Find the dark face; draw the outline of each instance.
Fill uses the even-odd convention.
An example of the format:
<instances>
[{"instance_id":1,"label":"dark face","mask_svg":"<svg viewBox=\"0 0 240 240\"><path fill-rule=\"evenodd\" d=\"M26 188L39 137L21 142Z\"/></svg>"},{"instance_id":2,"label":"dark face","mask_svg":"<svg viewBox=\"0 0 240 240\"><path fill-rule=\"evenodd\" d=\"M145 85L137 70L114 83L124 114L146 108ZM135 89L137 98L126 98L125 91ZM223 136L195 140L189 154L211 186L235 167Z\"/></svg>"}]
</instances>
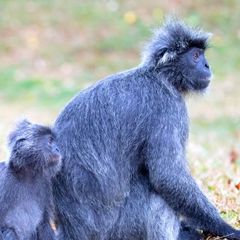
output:
<instances>
[{"instance_id":1,"label":"dark face","mask_svg":"<svg viewBox=\"0 0 240 240\"><path fill-rule=\"evenodd\" d=\"M50 134L45 134L47 135L40 136L36 141L37 146L39 146L39 150L42 151L42 155L44 156L44 166L49 167L53 166L58 165L61 160L61 155L56 143L55 138L54 136Z\"/></svg>"},{"instance_id":2,"label":"dark face","mask_svg":"<svg viewBox=\"0 0 240 240\"><path fill-rule=\"evenodd\" d=\"M186 90L194 90L199 91L203 90L209 86L210 80L212 74L209 66L204 54L204 50L197 48L194 47L182 55L179 61L180 70L183 76L183 83L185 86Z\"/></svg>"},{"instance_id":3,"label":"dark face","mask_svg":"<svg viewBox=\"0 0 240 240\"><path fill-rule=\"evenodd\" d=\"M11 149L10 162L11 166L19 169L28 170L32 170L35 172L40 171L49 172L53 173L59 171L61 164L61 155L55 140L55 136L49 128L39 125L29 123L25 121L21 123L18 127L10 136L10 141L9 145Z\"/></svg>"}]
</instances>

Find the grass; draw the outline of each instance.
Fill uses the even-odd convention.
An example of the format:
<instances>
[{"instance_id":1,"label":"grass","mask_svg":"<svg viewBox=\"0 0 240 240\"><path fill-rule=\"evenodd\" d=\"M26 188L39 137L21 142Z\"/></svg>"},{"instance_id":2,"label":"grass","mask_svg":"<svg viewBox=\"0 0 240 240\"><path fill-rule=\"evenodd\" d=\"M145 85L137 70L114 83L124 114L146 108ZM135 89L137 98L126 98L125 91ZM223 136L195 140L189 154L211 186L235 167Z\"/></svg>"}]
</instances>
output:
<instances>
[{"instance_id":1,"label":"grass","mask_svg":"<svg viewBox=\"0 0 240 240\"><path fill-rule=\"evenodd\" d=\"M204 97L194 97L188 99L189 112L191 121L191 133L189 141L188 155L192 172L202 189L215 203L225 219L233 225L240 227L240 222L238 214L240 211L239 190L236 186L240 181L240 110L238 106L240 99L240 56L239 52L240 30L240 4L238 0L213 0L208 2L201 0L192 1L188 0L168 1L141 0L137 1L96 0L84 1L69 0L67 4L65 0L37 0L33 1L21 0L0 0L0 120L0 157L5 159L6 155L5 139L14 122L20 117L27 117L37 122L52 123L61 109L77 92L109 74L135 66L140 62L140 49L151 34L151 29L160 25L165 15L175 13L193 26L201 26L214 34L207 55L215 76L213 80L210 92ZM235 158L232 162L232 152L236 153Z\"/></svg>"}]
</instances>

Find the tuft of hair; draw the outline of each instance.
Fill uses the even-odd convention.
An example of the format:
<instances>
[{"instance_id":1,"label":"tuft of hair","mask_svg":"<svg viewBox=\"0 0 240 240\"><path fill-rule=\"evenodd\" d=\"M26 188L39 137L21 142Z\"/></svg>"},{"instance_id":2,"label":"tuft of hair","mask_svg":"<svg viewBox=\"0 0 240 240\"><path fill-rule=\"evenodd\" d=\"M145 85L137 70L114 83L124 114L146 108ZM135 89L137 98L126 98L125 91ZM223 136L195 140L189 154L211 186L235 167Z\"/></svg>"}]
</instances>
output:
<instances>
[{"instance_id":1,"label":"tuft of hair","mask_svg":"<svg viewBox=\"0 0 240 240\"><path fill-rule=\"evenodd\" d=\"M168 18L165 22L162 27L156 30L152 38L146 46L143 55L142 66L153 66L153 67L175 60L177 56L189 50L190 48L195 47L200 48L204 50L208 47L208 40L212 34L210 33L204 32L198 28L193 28L188 26L183 22L177 19L173 18Z\"/></svg>"},{"instance_id":2,"label":"tuft of hair","mask_svg":"<svg viewBox=\"0 0 240 240\"><path fill-rule=\"evenodd\" d=\"M27 138L39 136L47 135L47 134L55 136L55 135L50 127L46 126L38 125L39 124L34 124L25 119L21 120L16 124L16 125L15 129L9 134L8 139L8 146L10 147L17 141L22 138Z\"/></svg>"}]
</instances>

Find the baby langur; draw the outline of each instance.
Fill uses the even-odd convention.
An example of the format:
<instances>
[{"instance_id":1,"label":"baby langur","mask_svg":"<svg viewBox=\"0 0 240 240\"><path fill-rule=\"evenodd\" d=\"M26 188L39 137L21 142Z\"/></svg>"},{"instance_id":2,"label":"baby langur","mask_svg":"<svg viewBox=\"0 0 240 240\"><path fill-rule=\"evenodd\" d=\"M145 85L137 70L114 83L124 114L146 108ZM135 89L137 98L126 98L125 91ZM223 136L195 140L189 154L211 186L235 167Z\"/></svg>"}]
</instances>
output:
<instances>
[{"instance_id":1,"label":"baby langur","mask_svg":"<svg viewBox=\"0 0 240 240\"><path fill-rule=\"evenodd\" d=\"M10 154L8 162L0 173L0 240L12 240L16 239L23 240L29 239L48 240L56 239L50 224L50 220L53 215L52 192L52 185L51 180L61 168L61 155L55 141L55 135L49 127L33 124L23 119L9 136L9 144Z\"/></svg>"}]
</instances>

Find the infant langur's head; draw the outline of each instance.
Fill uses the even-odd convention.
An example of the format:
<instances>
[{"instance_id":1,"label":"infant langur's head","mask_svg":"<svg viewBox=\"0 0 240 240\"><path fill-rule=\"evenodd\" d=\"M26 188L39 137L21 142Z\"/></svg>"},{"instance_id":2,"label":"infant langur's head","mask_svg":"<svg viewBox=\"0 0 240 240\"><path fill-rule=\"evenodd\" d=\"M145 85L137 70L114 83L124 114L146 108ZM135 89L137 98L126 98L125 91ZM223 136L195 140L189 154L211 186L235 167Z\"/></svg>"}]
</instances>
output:
<instances>
[{"instance_id":1,"label":"infant langur's head","mask_svg":"<svg viewBox=\"0 0 240 240\"><path fill-rule=\"evenodd\" d=\"M56 142L56 136L52 129L48 127L36 124L33 124L26 120L23 120L17 124L16 128L9 134L8 143L10 154L8 165L12 169L17 173L18 172L33 174L35 175L42 174L52 177L60 170L62 161L62 157Z\"/></svg>"}]
</instances>

